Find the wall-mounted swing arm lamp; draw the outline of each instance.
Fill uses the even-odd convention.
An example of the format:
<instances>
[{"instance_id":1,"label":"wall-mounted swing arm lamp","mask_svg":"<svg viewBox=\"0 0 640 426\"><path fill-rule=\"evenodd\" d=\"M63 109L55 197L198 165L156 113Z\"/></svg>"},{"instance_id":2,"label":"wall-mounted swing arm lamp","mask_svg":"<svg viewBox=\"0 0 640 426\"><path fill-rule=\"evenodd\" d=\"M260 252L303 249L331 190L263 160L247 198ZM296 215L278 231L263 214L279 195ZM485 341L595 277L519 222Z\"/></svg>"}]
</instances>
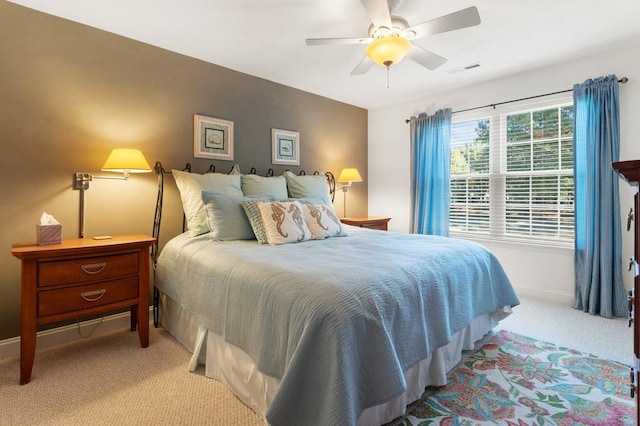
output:
<instances>
[{"instance_id":1,"label":"wall-mounted swing arm lamp","mask_svg":"<svg viewBox=\"0 0 640 426\"><path fill-rule=\"evenodd\" d=\"M90 173L78 172L74 174L74 189L80 190L79 238L84 238L84 193L89 187L89 182L95 179L109 179L128 180L131 173L144 173L151 172L152 170L141 151L137 149L119 148L113 150L102 167L102 171L123 173L123 177L117 176L94 176Z\"/></svg>"},{"instance_id":2,"label":"wall-mounted swing arm lamp","mask_svg":"<svg viewBox=\"0 0 640 426\"><path fill-rule=\"evenodd\" d=\"M338 184L340 182L343 193L343 217L347 217L346 214L346 197L347 191L351 186L353 182L362 182L362 178L357 168L346 168L341 171L338 180Z\"/></svg>"}]
</instances>

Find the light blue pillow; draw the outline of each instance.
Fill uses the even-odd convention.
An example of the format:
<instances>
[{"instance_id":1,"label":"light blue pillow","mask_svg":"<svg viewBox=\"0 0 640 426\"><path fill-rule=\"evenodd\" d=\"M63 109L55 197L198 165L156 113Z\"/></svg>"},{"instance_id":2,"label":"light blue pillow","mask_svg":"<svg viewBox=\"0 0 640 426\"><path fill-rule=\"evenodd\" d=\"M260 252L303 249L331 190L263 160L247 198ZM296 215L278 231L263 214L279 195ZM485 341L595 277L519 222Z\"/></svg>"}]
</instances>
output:
<instances>
[{"instance_id":1,"label":"light blue pillow","mask_svg":"<svg viewBox=\"0 0 640 426\"><path fill-rule=\"evenodd\" d=\"M222 193L230 195L242 196L240 175L233 176L217 173L212 173L198 174L176 170L172 170L173 177L180 192L181 199L183 204L183 210L186 218L189 235L193 237L210 231L207 224L207 217L201 194L205 191Z\"/></svg>"},{"instance_id":2,"label":"light blue pillow","mask_svg":"<svg viewBox=\"0 0 640 426\"><path fill-rule=\"evenodd\" d=\"M312 205L315 204L325 204L325 200L324 199L320 197L315 197L317 198L287 198L281 201L289 202L296 201L302 204Z\"/></svg>"},{"instance_id":3,"label":"light blue pillow","mask_svg":"<svg viewBox=\"0 0 640 426\"><path fill-rule=\"evenodd\" d=\"M202 191L202 198L205 208L207 219L207 223L210 230L210 239L220 241L243 240L250 240L256 238L252 228L241 204L250 197L231 195L208 191ZM270 197L251 198L252 200L271 201Z\"/></svg>"},{"instance_id":4,"label":"light blue pillow","mask_svg":"<svg viewBox=\"0 0 640 426\"><path fill-rule=\"evenodd\" d=\"M287 198L287 182L284 176L265 177L252 174L246 174L241 176L241 185L242 191L245 196L269 196L273 198L273 200L282 200Z\"/></svg>"},{"instance_id":5,"label":"light blue pillow","mask_svg":"<svg viewBox=\"0 0 640 426\"><path fill-rule=\"evenodd\" d=\"M332 205L329 189L326 177L324 174L314 175L296 175L289 171L285 171L284 174L287 184L288 191L291 198L318 198L322 199L324 204L328 205Z\"/></svg>"}]
</instances>

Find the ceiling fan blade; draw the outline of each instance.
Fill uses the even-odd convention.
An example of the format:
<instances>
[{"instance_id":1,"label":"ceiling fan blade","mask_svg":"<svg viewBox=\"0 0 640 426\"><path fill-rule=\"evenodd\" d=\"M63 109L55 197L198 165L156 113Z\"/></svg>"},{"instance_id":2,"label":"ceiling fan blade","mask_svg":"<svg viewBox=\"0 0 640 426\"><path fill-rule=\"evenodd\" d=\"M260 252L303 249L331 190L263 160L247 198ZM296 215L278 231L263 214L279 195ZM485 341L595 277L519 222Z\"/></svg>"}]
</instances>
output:
<instances>
[{"instance_id":1,"label":"ceiling fan blade","mask_svg":"<svg viewBox=\"0 0 640 426\"><path fill-rule=\"evenodd\" d=\"M361 1L371 20L375 27L383 26L388 28L392 28L391 17L389 10L389 6L386 0L361 0Z\"/></svg>"},{"instance_id":2,"label":"ceiling fan blade","mask_svg":"<svg viewBox=\"0 0 640 426\"><path fill-rule=\"evenodd\" d=\"M426 50L414 45L412 45L407 57L430 70L434 70L446 62L447 62L447 59L436 54Z\"/></svg>"},{"instance_id":3,"label":"ceiling fan blade","mask_svg":"<svg viewBox=\"0 0 640 426\"><path fill-rule=\"evenodd\" d=\"M346 44L366 44L372 41L372 39L368 37L362 37L360 38L326 38L306 39L306 44L309 46L325 45Z\"/></svg>"},{"instance_id":4,"label":"ceiling fan blade","mask_svg":"<svg viewBox=\"0 0 640 426\"><path fill-rule=\"evenodd\" d=\"M373 60L371 60L367 55L353 70L350 74L353 75L359 75L367 73L371 68L374 64Z\"/></svg>"},{"instance_id":5,"label":"ceiling fan blade","mask_svg":"<svg viewBox=\"0 0 640 426\"><path fill-rule=\"evenodd\" d=\"M412 39L420 38L435 34L441 33L464 28L479 25L481 21L477 8L474 6L446 15L442 16L414 26L407 29L407 31L411 31L415 33L415 35Z\"/></svg>"}]
</instances>

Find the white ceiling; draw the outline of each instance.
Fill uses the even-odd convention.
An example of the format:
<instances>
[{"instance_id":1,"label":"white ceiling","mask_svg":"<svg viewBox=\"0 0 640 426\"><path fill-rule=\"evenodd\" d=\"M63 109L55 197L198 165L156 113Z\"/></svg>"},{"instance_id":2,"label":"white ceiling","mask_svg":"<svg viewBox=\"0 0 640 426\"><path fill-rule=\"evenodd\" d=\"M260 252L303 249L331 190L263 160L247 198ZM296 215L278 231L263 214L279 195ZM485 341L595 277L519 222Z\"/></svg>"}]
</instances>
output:
<instances>
[{"instance_id":1,"label":"white ceiling","mask_svg":"<svg viewBox=\"0 0 640 426\"><path fill-rule=\"evenodd\" d=\"M447 58L448 62L432 72L407 59L391 67L389 89L386 69L375 65L366 75L351 76L350 72L364 57L364 45L306 46L305 38L366 36L370 21L360 0L11 0L12 2L252 75L365 108L370 109L425 97L429 94L597 53L640 37L640 0L399 0L394 14L404 17L412 26L470 6L477 6L482 22L479 26L431 36L413 43ZM478 62L479 68L457 73L447 72Z\"/></svg>"}]
</instances>

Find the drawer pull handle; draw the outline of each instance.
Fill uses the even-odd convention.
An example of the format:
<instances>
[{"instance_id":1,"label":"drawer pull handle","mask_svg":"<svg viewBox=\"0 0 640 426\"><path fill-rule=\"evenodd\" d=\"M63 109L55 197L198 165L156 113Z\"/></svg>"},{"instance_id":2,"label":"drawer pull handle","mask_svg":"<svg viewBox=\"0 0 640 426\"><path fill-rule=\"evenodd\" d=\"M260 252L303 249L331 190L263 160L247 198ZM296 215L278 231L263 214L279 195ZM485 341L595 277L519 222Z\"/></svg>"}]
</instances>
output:
<instances>
[{"instance_id":1,"label":"drawer pull handle","mask_svg":"<svg viewBox=\"0 0 640 426\"><path fill-rule=\"evenodd\" d=\"M628 325L630 328L633 323L634 319L634 303L635 299L634 290L629 290L628 293Z\"/></svg>"},{"instance_id":2,"label":"drawer pull handle","mask_svg":"<svg viewBox=\"0 0 640 426\"><path fill-rule=\"evenodd\" d=\"M102 262L102 263L91 264L81 265L81 269L86 273L90 275L94 275L100 273L107 266L106 262Z\"/></svg>"},{"instance_id":3,"label":"drawer pull handle","mask_svg":"<svg viewBox=\"0 0 640 426\"><path fill-rule=\"evenodd\" d=\"M106 294L106 289L102 289L93 291L87 292L85 292L81 293L81 297L85 300L91 302L99 300L102 297Z\"/></svg>"}]
</instances>

